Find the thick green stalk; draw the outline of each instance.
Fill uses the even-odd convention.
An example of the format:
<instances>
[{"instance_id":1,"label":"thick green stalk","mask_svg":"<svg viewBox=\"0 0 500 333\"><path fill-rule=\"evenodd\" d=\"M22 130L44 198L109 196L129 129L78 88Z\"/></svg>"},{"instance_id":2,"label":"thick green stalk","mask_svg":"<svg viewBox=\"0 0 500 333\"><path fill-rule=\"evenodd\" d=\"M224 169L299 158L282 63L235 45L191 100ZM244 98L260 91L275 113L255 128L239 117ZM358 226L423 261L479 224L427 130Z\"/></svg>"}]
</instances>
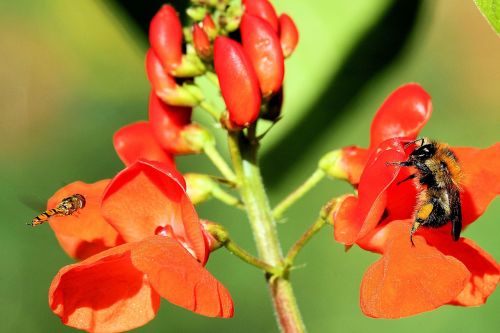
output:
<instances>
[{"instance_id":1,"label":"thick green stalk","mask_svg":"<svg viewBox=\"0 0 500 333\"><path fill-rule=\"evenodd\" d=\"M229 134L229 146L234 167L239 184L239 189L244 203L256 243L259 257L270 265L277 267L283 267L283 256L276 230L276 224L273 217L266 192L263 184L257 158L258 142L246 139L241 132ZM305 332L305 327L302 320L288 276L285 270L285 274L271 275L267 278L278 322L282 332L291 333Z\"/></svg>"}]
</instances>

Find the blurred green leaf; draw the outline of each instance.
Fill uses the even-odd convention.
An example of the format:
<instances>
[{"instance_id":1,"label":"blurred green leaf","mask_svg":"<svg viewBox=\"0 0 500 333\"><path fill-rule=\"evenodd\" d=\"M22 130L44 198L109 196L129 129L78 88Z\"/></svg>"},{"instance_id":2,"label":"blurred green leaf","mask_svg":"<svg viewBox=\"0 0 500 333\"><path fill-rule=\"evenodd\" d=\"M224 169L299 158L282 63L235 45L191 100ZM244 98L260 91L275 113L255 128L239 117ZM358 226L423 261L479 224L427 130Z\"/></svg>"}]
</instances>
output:
<instances>
[{"instance_id":1,"label":"blurred green leaf","mask_svg":"<svg viewBox=\"0 0 500 333\"><path fill-rule=\"evenodd\" d=\"M483 15L498 34L500 34L500 0L473 0Z\"/></svg>"}]
</instances>

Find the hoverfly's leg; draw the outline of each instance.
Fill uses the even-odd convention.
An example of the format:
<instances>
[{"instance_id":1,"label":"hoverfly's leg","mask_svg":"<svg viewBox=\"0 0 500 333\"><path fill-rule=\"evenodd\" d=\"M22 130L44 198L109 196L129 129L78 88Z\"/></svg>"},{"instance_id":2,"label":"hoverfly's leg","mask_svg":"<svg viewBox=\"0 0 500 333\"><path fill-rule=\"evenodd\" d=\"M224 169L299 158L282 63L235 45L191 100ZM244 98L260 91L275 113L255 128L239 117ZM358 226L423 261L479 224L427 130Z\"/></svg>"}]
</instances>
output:
<instances>
[{"instance_id":1,"label":"hoverfly's leg","mask_svg":"<svg viewBox=\"0 0 500 333\"><path fill-rule=\"evenodd\" d=\"M415 246L414 242L413 241L413 236L414 234L417 230L421 224L420 222L416 221L415 221L412 226L411 230L410 231L410 240L413 247Z\"/></svg>"},{"instance_id":2,"label":"hoverfly's leg","mask_svg":"<svg viewBox=\"0 0 500 333\"><path fill-rule=\"evenodd\" d=\"M410 174L409 176L398 182L397 181L397 185L399 185L406 181L416 178L418 176L415 174Z\"/></svg>"},{"instance_id":3,"label":"hoverfly's leg","mask_svg":"<svg viewBox=\"0 0 500 333\"><path fill-rule=\"evenodd\" d=\"M416 144L417 142L421 142L419 143L419 147L420 145L421 147L425 140L424 138L418 138L418 139L408 142L404 145L404 147L405 149L412 144Z\"/></svg>"}]
</instances>

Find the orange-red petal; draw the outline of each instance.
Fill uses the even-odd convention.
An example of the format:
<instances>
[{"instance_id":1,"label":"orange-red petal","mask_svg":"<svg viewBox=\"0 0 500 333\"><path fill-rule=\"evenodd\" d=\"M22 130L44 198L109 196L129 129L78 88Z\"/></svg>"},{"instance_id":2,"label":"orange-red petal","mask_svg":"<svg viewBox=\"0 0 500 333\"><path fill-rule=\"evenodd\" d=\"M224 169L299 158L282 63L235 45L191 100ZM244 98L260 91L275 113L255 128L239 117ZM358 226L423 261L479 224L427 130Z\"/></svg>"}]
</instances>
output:
<instances>
[{"instance_id":1,"label":"orange-red petal","mask_svg":"<svg viewBox=\"0 0 500 333\"><path fill-rule=\"evenodd\" d=\"M360 305L362 310L367 316L381 318L399 318L413 315L423 312L432 310L450 302L456 298L464 288L470 279L470 273L463 263L451 256L446 256L434 247L428 245L422 236L414 236L415 246L412 246L408 238L408 233L404 232L397 237L392 237L386 245L383 257L368 268L362 280L360 294Z\"/></svg>"},{"instance_id":2,"label":"orange-red petal","mask_svg":"<svg viewBox=\"0 0 500 333\"><path fill-rule=\"evenodd\" d=\"M80 194L84 196L86 200L86 206L72 215L59 217L53 216L49 222L62 248L72 257L78 259L83 259L124 242L118 233L104 218L101 213L100 204L104 190L108 184L110 180L102 180L92 184L87 184L80 181L72 183L58 190L48 201L48 208L53 208L65 198L75 194Z\"/></svg>"},{"instance_id":3,"label":"orange-red petal","mask_svg":"<svg viewBox=\"0 0 500 333\"><path fill-rule=\"evenodd\" d=\"M393 166L388 166L385 162L392 161L401 161L405 159L405 153L403 147L398 139L392 139L382 142L377 149L373 152L368 161L361 177L358 190L358 198L352 197L347 197L334 214L334 231L335 239L340 242L347 245L351 245L374 229L379 222L384 212L387 201L387 189L394 181L398 175L400 169Z\"/></svg>"},{"instance_id":4,"label":"orange-red petal","mask_svg":"<svg viewBox=\"0 0 500 333\"><path fill-rule=\"evenodd\" d=\"M410 139L415 139L421 129L427 122L432 112L432 107L431 98L425 90L419 85L415 83L410 83L397 88L384 102L377 112L372 122L370 133L370 148L374 148L384 141L391 138L398 137L407 137Z\"/></svg>"},{"instance_id":5,"label":"orange-red petal","mask_svg":"<svg viewBox=\"0 0 500 333\"><path fill-rule=\"evenodd\" d=\"M165 151L154 137L149 123L145 121L141 121L124 126L115 133L113 138L113 142L115 150L122 161L127 166L139 159L151 160L161 162L175 167L175 164L173 156Z\"/></svg>"},{"instance_id":6,"label":"orange-red petal","mask_svg":"<svg viewBox=\"0 0 500 333\"><path fill-rule=\"evenodd\" d=\"M53 312L60 317L63 323L73 327L91 332L123 332L141 326L153 319L160 305L160 297L152 288L145 274L132 264L131 251L138 244L128 243L102 252L79 263L63 267L52 281L49 291L49 304Z\"/></svg>"},{"instance_id":7,"label":"orange-red petal","mask_svg":"<svg viewBox=\"0 0 500 333\"><path fill-rule=\"evenodd\" d=\"M457 156L463 172L461 200L462 205L463 223L464 227L476 220L486 209L489 204L496 196L500 194L500 143L497 143L485 149L469 148L452 148Z\"/></svg>"},{"instance_id":8,"label":"orange-red petal","mask_svg":"<svg viewBox=\"0 0 500 333\"><path fill-rule=\"evenodd\" d=\"M347 180L353 185L359 184L360 178L370 154L370 151L367 149L354 146L343 147L339 166L344 172L347 176Z\"/></svg>"},{"instance_id":9,"label":"orange-red petal","mask_svg":"<svg viewBox=\"0 0 500 333\"><path fill-rule=\"evenodd\" d=\"M138 160L115 176L105 191L102 202L102 212L107 221L116 228L127 242L134 242L163 232L172 233L177 240L193 251L195 257L205 264L208 254L208 250L197 214L185 191L185 182L181 175L171 167L150 161Z\"/></svg>"},{"instance_id":10,"label":"orange-red petal","mask_svg":"<svg viewBox=\"0 0 500 333\"><path fill-rule=\"evenodd\" d=\"M470 278L461 293L449 303L456 305L467 306L477 306L485 303L487 299L494 291L500 279L500 266L493 257L481 248L471 240L463 238L456 242L451 239L447 234L432 232L432 230L425 230L424 235L430 244L446 255L454 257L465 265L471 274Z\"/></svg>"},{"instance_id":11,"label":"orange-red petal","mask_svg":"<svg viewBox=\"0 0 500 333\"><path fill-rule=\"evenodd\" d=\"M227 289L219 282L181 245L170 237L154 236L144 240L141 245L136 247L132 252L132 259L133 265L146 274L155 291L172 303L202 315L213 317L233 317L233 302Z\"/></svg>"}]
</instances>

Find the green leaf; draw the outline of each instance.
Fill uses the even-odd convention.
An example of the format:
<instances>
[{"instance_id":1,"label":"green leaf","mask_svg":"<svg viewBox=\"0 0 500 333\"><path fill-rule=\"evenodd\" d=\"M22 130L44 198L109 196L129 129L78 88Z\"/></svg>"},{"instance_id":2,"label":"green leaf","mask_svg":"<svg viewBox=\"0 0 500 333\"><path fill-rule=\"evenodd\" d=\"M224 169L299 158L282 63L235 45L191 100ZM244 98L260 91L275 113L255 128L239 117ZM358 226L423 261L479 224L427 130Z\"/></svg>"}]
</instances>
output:
<instances>
[{"instance_id":1,"label":"green leaf","mask_svg":"<svg viewBox=\"0 0 500 333\"><path fill-rule=\"evenodd\" d=\"M487 20L496 32L496 33L500 35L500 0L474 0L476 5Z\"/></svg>"}]
</instances>

